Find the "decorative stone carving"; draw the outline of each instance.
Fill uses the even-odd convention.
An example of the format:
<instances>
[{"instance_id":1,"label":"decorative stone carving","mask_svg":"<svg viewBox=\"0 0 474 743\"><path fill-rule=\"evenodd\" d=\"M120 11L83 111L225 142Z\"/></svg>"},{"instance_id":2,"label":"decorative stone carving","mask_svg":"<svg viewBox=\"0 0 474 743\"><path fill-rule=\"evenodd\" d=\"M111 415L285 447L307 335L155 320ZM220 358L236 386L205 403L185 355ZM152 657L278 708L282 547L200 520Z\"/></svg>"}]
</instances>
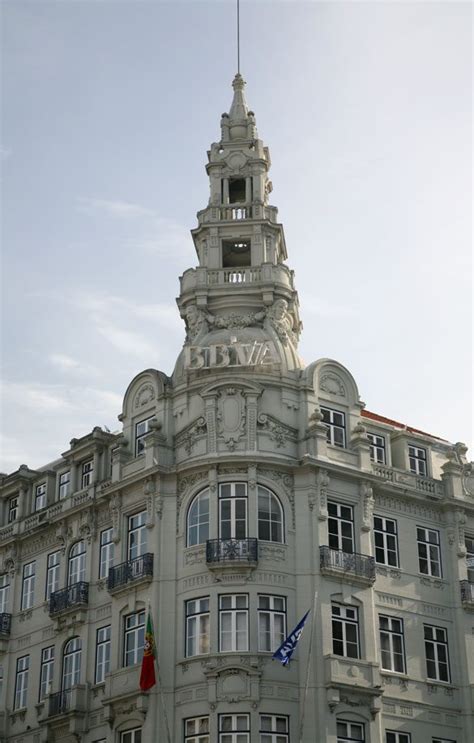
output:
<instances>
[{"instance_id":1,"label":"decorative stone carving","mask_svg":"<svg viewBox=\"0 0 474 743\"><path fill-rule=\"evenodd\" d=\"M209 332L209 326L214 324L215 320L214 316L198 308L196 304L191 304L186 307L185 314L185 318L187 333L185 342L188 343L195 342Z\"/></svg>"},{"instance_id":2,"label":"decorative stone carving","mask_svg":"<svg viewBox=\"0 0 474 743\"><path fill-rule=\"evenodd\" d=\"M178 534L179 528L179 519L182 502L185 492L195 484L207 478L207 471L201 471L180 478L178 481L178 485L176 517L176 531Z\"/></svg>"},{"instance_id":3,"label":"decorative stone carving","mask_svg":"<svg viewBox=\"0 0 474 743\"><path fill-rule=\"evenodd\" d=\"M283 487L290 503L292 511L292 528L295 529L295 513L294 490L294 480L293 476L287 473L276 470L271 470L260 468L258 468L258 473L263 476L273 480Z\"/></svg>"},{"instance_id":4,"label":"decorative stone carving","mask_svg":"<svg viewBox=\"0 0 474 743\"><path fill-rule=\"evenodd\" d=\"M120 493L114 493L110 498L109 505L110 517L111 517L113 533L113 540L116 545L119 542L121 537L121 520L120 516L121 508L121 503L122 499Z\"/></svg>"},{"instance_id":5,"label":"decorative stone carving","mask_svg":"<svg viewBox=\"0 0 474 743\"><path fill-rule=\"evenodd\" d=\"M327 470L321 469L317 472L316 481L316 485L319 503L319 509L318 516L319 520L325 520L328 518L327 499L327 492L329 485L329 476Z\"/></svg>"},{"instance_id":6,"label":"decorative stone carving","mask_svg":"<svg viewBox=\"0 0 474 743\"><path fill-rule=\"evenodd\" d=\"M206 419L201 416L187 426L175 436L175 446L177 447L182 446L188 456L191 454L198 438L205 435L207 428Z\"/></svg>"},{"instance_id":7,"label":"decorative stone carving","mask_svg":"<svg viewBox=\"0 0 474 743\"><path fill-rule=\"evenodd\" d=\"M97 534L97 517L95 508L91 507L81 512L79 530L79 534L82 539L87 539L87 542L90 544Z\"/></svg>"},{"instance_id":8,"label":"decorative stone carving","mask_svg":"<svg viewBox=\"0 0 474 743\"><path fill-rule=\"evenodd\" d=\"M463 486L465 493L469 496L474 497L474 462L471 462L464 465L462 479Z\"/></svg>"},{"instance_id":9,"label":"decorative stone carving","mask_svg":"<svg viewBox=\"0 0 474 743\"><path fill-rule=\"evenodd\" d=\"M373 506L374 502L373 491L368 481L362 481L360 484L359 490L362 502L363 510L363 514L362 531L369 531L372 529L373 517Z\"/></svg>"},{"instance_id":10,"label":"decorative stone carving","mask_svg":"<svg viewBox=\"0 0 474 743\"><path fill-rule=\"evenodd\" d=\"M332 395L345 397L346 393L345 388L340 378L336 374L328 372L321 377L319 385L320 389Z\"/></svg>"},{"instance_id":11,"label":"decorative stone carving","mask_svg":"<svg viewBox=\"0 0 474 743\"><path fill-rule=\"evenodd\" d=\"M289 343L296 347L298 340L299 328L295 328L295 321L288 307L288 302L284 299L277 299L266 312L265 325L270 326L276 333L281 342L285 345Z\"/></svg>"},{"instance_id":12,"label":"decorative stone carving","mask_svg":"<svg viewBox=\"0 0 474 743\"><path fill-rule=\"evenodd\" d=\"M284 446L287 440L292 442L296 442L298 438L298 434L297 430L279 421L271 415L263 413L258 414L257 424L265 431L269 433L271 440L275 442L277 448Z\"/></svg>"},{"instance_id":13,"label":"decorative stone carving","mask_svg":"<svg viewBox=\"0 0 474 743\"><path fill-rule=\"evenodd\" d=\"M136 394L135 399L135 408L140 408L145 406L152 401L155 397L155 391L153 385L148 382L140 387Z\"/></svg>"},{"instance_id":14,"label":"decorative stone carving","mask_svg":"<svg viewBox=\"0 0 474 743\"><path fill-rule=\"evenodd\" d=\"M457 553L459 557L465 557L467 552L465 542L465 526L467 522L467 518L465 512L462 510L457 510L455 514L455 519L457 530Z\"/></svg>"},{"instance_id":15,"label":"decorative stone carving","mask_svg":"<svg viewBox=\"0 0 474 743\"><path fill-rule=\"evenodd\" d=\"M246 411L245 398L242 390L234 387L229 387L219 391L217 402L217 426L219 438L223 439L228 449L232 452L245 433L246 417Z\"/></svg>"},{"instance_id":16,"label":"decorative stone carving","mask_svg":"<svg viewBox=\"0 0 474 743\"><path fill-rule=\"evenodd\" d=\"M260 312L243 314L231 313L225 316L215 317L214 326L219 329L223 328L232 329L240 329L257 326L261 326L266 315L265 310Z\"/></svg>"}]
</instances>

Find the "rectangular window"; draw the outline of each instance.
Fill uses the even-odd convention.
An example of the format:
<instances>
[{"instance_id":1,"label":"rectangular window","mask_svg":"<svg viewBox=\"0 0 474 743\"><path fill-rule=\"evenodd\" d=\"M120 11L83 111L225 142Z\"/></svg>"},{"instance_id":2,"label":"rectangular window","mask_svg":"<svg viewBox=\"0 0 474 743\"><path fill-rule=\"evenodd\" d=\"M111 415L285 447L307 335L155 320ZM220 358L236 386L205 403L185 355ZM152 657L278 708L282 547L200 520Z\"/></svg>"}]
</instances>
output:
<instances>
[{"instance_id":1,"label":"rectangular window","mask_svg":"<svg viewBox=\"0 0 474 743\"><path fill-rule=\"evenodd\" d=\"M126 731L125 731L120 734L120 743L142 743L141 728L138 728Z\"/></svg>"},{"instance_id":2,"label":"rectangular window","mask_svg":"<svg viewBox=\"0 0 474 743\"><path fill-rule=\"evenodd\" d=\"M286 635L286 599L283 597L264 595L259 595L258 600L258 649L262 652L275 652L285 639Z\"/></svg>"},{"instance_id":3,"label":"rectangular window","mask_svg":"<svg viewBox=\"0 0 474 743\"><path fill-rule=\"evenodd\" d=\"M204 598L194 599L186 602L186 657L190 657L209 653L209 596Z\"/></svg>"},{"instance_id":4,"label":"rectangular window","mask_svg":"<svg viewBox=\"0 0 474 743\"><path fill-rule=\"evenodd\" d=\"M153 416L135 424L135 456L138 456L144 453L145 449L145 442L144 440L146 436L150 431L150 423L153 419Z\"/></svg>"},{"instance_id":5,"label":"rectangular window","mask_svg":"<svg viewBox=\"0 0 474 743\"><path fill-rule=\"evenodd\" d=\"M60 474L59 477L59 500L65 499L70 493L70 470Z\"/></svg>"},{"instance_id":6,"label":"rectangular window","mask_svg":"<svg viewBox=\"0 0 474 743\"><path fill-rule=\"evenodd\" d=\"M288 717L277 715L270 715L260 714L260 732L259 743L288 743L289 739L289 730Z\"/></svg>"},{"instance_id":7,"label":"rectangular window","mask_svg":"<svg viewBox=\"0 0 474 743\"><path fill-rule=\"evenodd\" d=\"M8 506L8 523L14 522L18 517L18 506L19 500L18 496L9 499Z\"/></svg>"},{"instance_id":8,"label":"rectangular window","mask_svg":"<svg viewBox=\"0 0 474 743\"><path fill-rule=\"evenodd\" d=\"M108 578L109 569L113 566L114 555L113 528L109 528L101 532L100 537L99 575L99 578Z\"/></svg>"},{"instance_id":9,"label":"rectangular window","mask_svg":"<svg viewBox=\"0 0 474 743\"><path fill-rule=\"evenodd\" d=\"M95 683L98 684L105 681L105 675L110 672L110 647L111 627L110 625L97 629L96 638L96 655L95 678Z\"/></svg>"},{"instance_id":10,"label":"rectangular window","mask_svg":"<svg viewBox=\"0 0 474 743\"><path fill-rule=\"evenodd\" d=\"M9 575L5 573L6 574L0 575L0 613L7 613L8 611L9 598L10 588L10 580Z\"/></svg>"},{"instance_id":11,"label":"rectangular window","mask_svg":"<svg viewBox=\"0 0 474 743\"><path fill-rule=\"evenodd\" d=\"M245 483L226 483L219 486L219 535L220 539L245 539L247 536L247 487Z\"/></svg>"},{"instance_id":12,"label":"rectangular window","mask_svg":"<svg viewBox=\"0 0 474 743\"><path fill-rule=\"evenodd\" d=\"M450 739L441 738L435 737L437 738L432 738L432 743L456 743L456 740Z\"/></svg>"},{"instance_id":13,"label":"rectangular window","mask_svg":"<svg viewBox=\"0 0 474 743\"><path fill-rule=\"evenodd\" d=\"M434 680L449 682L450 678L448 650L447 632L445 628L428 625L424 625L424 635L427 677Z\"/></svg>"},{"instance_id":14,"label":"rectangular window","mask_svg":"<svg viewBox=\"0 0 474 743\"><path fill-rule=\"evenodd\" d=\"M411 735L410 733L391 731L386 731L386 743L411 743Z\"/></svg>"},{"instance_id":15,"label":"rectangular window","mask_svg":"<svg viewBox=\"0 0 474 743\"><path fill-rule=\"evenodd\" d=\"M336 503L328 502L328 524L329 548L336 550L341 550L347 553L354 553L354 547L353 512L353 507Z\"/></svg>"},{"instance_id":16,"label":"rectangular window","mask_svg":"<svg viewBox=\"0 0 474 743\"><path fill-rule=\"evenodd\" d=\"M386 451L385 436L377 435L372 433L368 433L367 436L369 440L370 444L370 459L374 462L380 464L386 464Z\"/></svg>"},{"instance_id":17,"label":"rectangular window","mask_svg":"<svg viewBox=\"0 0 474 743\"><path fill-rule=\"evenodd\" d=\"M398 550L397 522L395 520L386 518L379 516L374 516L374 533L375 555L376 563L395 567L399 567Z\"/></svg>"},{"instance_id":18,"label":"rectangular window","mask_svg":"<svg viewBox=\"0 0 474 743\"><path fill-rule=\"evenodd\" d=\"M25 565L23 569L22 591L21 602L21 610L29 609L33 606L34 600L35 578L35 569L36 565L34 561Z\"/></svg>"},{"instance_id":19,"label":"rectangular window","mask_svg":"<svg viewBox=\"0 0 474 743\"><path fill-rule=\"evenodd\" d=\"M403 620L399 618L379 615L380 646L381 650L381 667L386 670L401 673L405 673L404 630Z\"/></svg>"},{"instance_id":20,"label":"rectangular window","mask_svg":"<svg viewBox=\"0 0 474 743\"><path fill-rule=\"evenodd\" d=\"M42 483L36 486L35 493L35 498L34 511L38 511L46 507L46 483Z\"/></svg>"},{"instance_id":21,"label":"rectangular window","mask_svg":"<svg viewBox=\"0 0 474 743\"><path fill-rule=\"evenodd\" d=\"M220 631L219 640L219 651L223 652L230 651L248 651L248 596L245 594L237 594L235 595L223 595L219 596L219 627Z\"/></svg>"},{"instance_id":22,"label":"rectangular window","mask_svg":"<svg viewBox=\"0 0 474 743\"><path fill-rule=\"evenodd\" d=\"M145 611L143 610L129 615L124 618L124 624L125 628L124 635L124 666L131 666L141 662L143 654L145 629Z\"/></svg>"},{"instance_id":23,"label":"rectangular window","mask_svg":"<svg viewBox=\"0 0 474 743\"><path fill-rule=\"evenodd\" d=\"M59 589L60 569L60 558L61 554L60 551L56 551L56 552L49 554L47 558L47 565L46 588L45 595L46 601L50 599L52 593Z\"/></svg>"},{"instance_id":24,"label":"rectangular window","mask_svg":"<svg viewBox=\"0 0 474 743\"><path fill-rule=\"evenodd\" d=\"M250 743L250 724L249 715L245 714L233 714L229 715L219 715L219 743Z\"/></svg>"},{"instance_id":25,"label":"rectangular window","mask_svg":"<svg viewBox=\"0 0 474 743\"><path fill-rule=\"evenodd\" d=\"M337 723L337 743L365 743L365 732L363 724L348 721L338 720Z\"/></svg>"},{"instance_id":26,"label":"rectangular window","mask_svg":"<svg viewBox=\"0 0 474 743\"><path fill-rule=\"evenodd\" d=\"M409 445L408 449L409 455L409 461L410 471L416 475L425 476L427 475L427 453L426 449L410 445Z\"/></svg>"},{"instance_id":27,"label":"rectangular window","mask_svg":"<svg viewBox=\"0 0 474 743\"><path fill-rule=\"evenodd\" d=\"M128 560L134 559L146 553L146 518L147 512L143 511L128 517Z\"/></svg>"},{"instance_id":28,"label":"rectangular window","mask_svg":"<svg viewBox=\"0 0 474 743\"><path fill-rule=\"evenodd\" d=\"M359 640L358 617L358 609L355 607L332 604L332 624L333 646L333 654L341 656L355 658L359 658Z\"/></svg>"},{"instance_id":29,"label":"rectangular window","mask_svg":"<svg viewBox=\"0 0 474 743\"><path fill-rule=\"evenodd\" d=\"M327 425L327 441L331 444L343 448L345 447L345 417L344 413L321 406L321 412L323 416L322 422Z\"/></svg>"},{"instance_id":30,"label":"rectangular window","mask_svg":"<svg viewBox=\"0 0 474 743\"><path fill-rule=\"evenodd\" d=\"M41 656L40 681L39 698L40 703L52 690L54 666L54 657L55 649L53 645L42 649Z\"/></svg>"},{"instance_id":31,"label":"rectangular window","mask_svg":"<svg viewBox=\"0 0 474 743\"><path fill-rule=\"evenodd\" d=\"M434 577L441 577L440 535L438 530L417 527L417 539L419 563L419 572Z\"/></svg>"},{"instance_id":32,"label":"rectangular window","mask_svg":"<svg viewBox=\"0 0 474 743\"><path fill-rule=\"evenodd\" d=\"M15 691L14 696L14 709L21 709L27 707L28 676L29 674L29 655L17 658L16 667Z\"/></svg>"},{"instance_id":33,"label":"rectangular window","mask_svg":"<svg viewBox=\"0 0 474 743\"><path fill-rule=\"evenodd\" d=\"M90 486L92 482L93 472L93 460L89 460L82 463L81 474L81 488L85 488Z\"/></svg>"},{"instance_id":34,"label":"rectangular window","mask_svg":"<svg viewBox=\"0 0 474 743\"><path fill-rule=\"evenodd\" d=\"M209 716L203 716L188 719L184 721L184 739L185 743L210 743L209 728Z\"/></svg>"},{"instance_id":35,"label":"rectangular window","mask_svg":"<svg viewBox=\"0 0 474 743\"><path fill-rule=\"evenodd\" d=\"M467 578L470 583L474 583L474 537L466 535L465 538L466 558L467 572Z\"/></svg>"}]
</instances>

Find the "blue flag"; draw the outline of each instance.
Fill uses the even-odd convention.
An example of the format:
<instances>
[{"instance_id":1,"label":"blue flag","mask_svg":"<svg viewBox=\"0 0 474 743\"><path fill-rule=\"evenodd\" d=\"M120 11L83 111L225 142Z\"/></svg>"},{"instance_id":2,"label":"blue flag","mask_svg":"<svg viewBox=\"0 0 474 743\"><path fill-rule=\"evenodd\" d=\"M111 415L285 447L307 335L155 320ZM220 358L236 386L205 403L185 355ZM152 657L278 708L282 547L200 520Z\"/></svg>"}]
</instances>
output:
<instances>
[{"instance_id":1,"label":"blue flag","mask_svg":"<svg viewBox=\"0 0 474 743\"><path fill-rule=\"evenodd\" d=\"M309 609L298 624L272 656L272 659L277 659L284 665L288 665L294 651L302 634L304 626L310 610Z\"/></svg>"}]
</instances>

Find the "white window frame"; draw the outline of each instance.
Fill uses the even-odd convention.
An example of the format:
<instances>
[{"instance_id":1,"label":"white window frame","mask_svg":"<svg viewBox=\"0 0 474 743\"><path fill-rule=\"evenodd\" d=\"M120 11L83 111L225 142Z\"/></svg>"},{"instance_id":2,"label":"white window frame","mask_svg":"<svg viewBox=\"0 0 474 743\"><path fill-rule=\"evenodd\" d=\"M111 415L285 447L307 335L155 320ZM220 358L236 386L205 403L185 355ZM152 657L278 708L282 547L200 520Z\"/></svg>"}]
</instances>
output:
<instances>
[{"instance_id":1,"label":"white window frame","mask_svg":"<svg viewBox=\"0 0 474 743\"><path fill-rule=\"evenodd\" d=\"M218 596L219 602L219 652L244 652L248 651L249 643L249 600L248 594L222 594ZM243 619L244 629L240 626Z\"/></svg>"},{"instance_id":2,"label":"white window frame","mask_svg":"<svg viewBox=\"0 0 474 743\"><path fill-rule=\"evenodd\" d=\"M337 743L365 743L366 740L365 735L365 724L349 720L337 719L336 723L337 727L345 725L346 730L343 736L338 729L337 733ZM361 736L355 737L354 736L352 731L357 728L361 732Z\"/></svg>"},{"instance_id":3,"label":"white window frame","mask_svg":"<svg viewBox=\"0 0 474 743\"><path fill-rule=\"evenodd\" d=\"M135 423L135 457L145 454L145 445L143 441L144 437L150 432L150 428L149 423L154 419L154 415L150 417Z\"/></svg>"},{"instance_id":4,"label":"white window frame","mask_svg":"<svg viewBox=\"0 0 474 743\"><path fill-rule=\"evenodd\" d=\"M94 463L93 459L89 459L83 462L81 466L81 489L84 489L88 487L92 484L92 480L94 471Z\"/></svg>"},{"instance_id":5,"label":"white window frame","mask_svg":"<svg viewBox=\"0 0 474 743\"><path fill-rule=\"evenodd\" d=\"M46 501L46 482L43 482L35 486L35 494L34 511L36 512L41 510L45 508L47 504Z\"/></svg>"},{"instance_id":6,"label":"white window frame","mask_svg":"<svg viewBox=\"0 0 474 743\"><path fill-rule=\"evenodd\" d=\"M10 592L10 577L7 573L3 573L5 574L0 575L0 613L8 613L9 600Z\"/></svg>"},{"instance_id":7,"label":"white window frame","mask_svg":"<svg viewBox=\"0 0 474 743\"><path fill-rule=\"evenodd\" d=\"M218 511L219 515L219 538L224 540L231 539L247 539L248 535L248 495L246 483L223 483L219 485ZM223 512L225 504L229 504L229 518L223 518ZM245 518L243 519L238 511L241 504L244 504Z\"/></svg>"},{"instance_id":8,"label":"white window frame","mask_svg":"<svg viewBox=\"0 0 474 743\"><path fill-rule=\"evenodd\" d=\"M330 549L341 551L352 555L355 551L354 526L354 511L353 506L332 501L328 501L328 542ZM350 536L343 534L343 530L346 524L350 524ZM350 541L351 550L347 549L348 545L348 539ZM331 530L333 523L336 525L336 530ZM350 513L350 517L346 514L346 510Z\"/></svg>"},{"instance_id":9,"label":"white window frame","mask_svg":"<svg viewBox=\"0 0 474 743\"><path fill-rule=\"evenodd\" d=\"M29 675L29 668L30 656L28 655L17 658L16 665L15 687L14 696L14 704L13 706L14 710L26 708L27 706L28 685Z\"/></svg>"},{"instance_id":10,"label":"white window frame","mask_svg":"<svg viewBox=\"0 0 474 743\"><path fill-rule=\"evenodd\" d=\"M147 511L143 510L128 516L127 525L128 529L127 546L127 560L131 560L139 557L146 553L147 547L147 532L146 525ZM134 520L136 520L136 524L134 526Z\"/></svg>"},{"instance_id":11,"label":"white window frame","mask_svg":"<svg viewBox=\"0 0 474 743\"><path fill-rule=\"evenodd\" d=\"M185 638L185 657L191 657L208 654L210 650L210 621L209 596L191 599L185 602L186 623Z\"/></svg>"},{"instance_id":12,"label":"white window frame","mask_svg":"<svg viewBox=\"0 0 474 743\"><path fill-rule=\"evenodd\" d=\"M61 551L59 550L47 555L46 585L45 590L45 599L49 600L52 593L56 592L59 588L60 582L60 573Z\"/></svg>"},{"instance_id":13,"label":"white window frame","mask_svg":"<svg viewBox=\"0 0 474 743\"><path fill-rule=\"evenodd\" d=\"M404 732L398 731L386 730L385 735L385 743L411 743L411 733Z\"/></svg>"},{"instance_id":14,"label":"white window frame","mask_svg":"<svg viewBox=\"0 0 474 743\"><path fill-rule=\"evenodd\" d=\"M124 630L123 653L123 667L129 667L140 663L142 659L145 639L145 610L141 609L124 617ZM129 638L131 642L128 648Z\"/></svg>"},{"instance_id":15,"label":"white window frame","mask_svg":"<svg viewBox=\"0 0 474 743\"><path fill-rule=\"evenodd\" d=\"M327 439L328 443L339 448L346 448L346 418L345 413L336 409L329 408L325 406L321 406L320 409L323 416L322 422L327 426ZM342 437L339 437L339 433L341 433Z\"/></svg>"},{"instance_id":16,"label":"white window frame","mask_svg":"<svg viewBox=\"0 0 474 743\"><path fill-rule=\"evenodd\" d=\"M474 536L468 533L465 537L466 558L467 570L467 578L469 582L474 584ZM472 562L470 565L470 560Z\"/></svg>"},{"instance_id":17,"label":"white window frame","mask_svg":"<svg viewBox=\"0 0 474 743\"><path fill-rule=\"evenodd\" d=\"M71 546L68 557L67 586L71 586L84 581L86 574L86 555L87 551L85 541L81 540Z\"/></svg>"},{"instance_id":18,"label":"white window frame","mask_svg":"<svg viewBox=\"0 0 474 743\"><path fill-rule=\"evenodd\" d=\"M184 743L210 743L209 717L208 715L198 716L199 717L188 718L184 720Z\"/></svg>"},{"instance_id":19,"label":"white window frame","mask_svg":"<svg viewBox=\"0 0 474 743\"><path fill-rule=\"evenodd\" d=\"M333 654L342 657L360 659L361 655L360 645L359 618L358 608L355 606L346 606L341 604L331 603L332 632L333 648ZM342 638L335 638L334 627L336 623L340 625L342 630ZM349 628L355 628L356 642L348 638L348 634ZM336 652L334 646L336 642L342 642L343 650L342 654ZM356 655L348 653L349 648L353 648L355 645Z\"/></svg>"},{"instance_id":20,"label":"white window frame","mask_svg":"<svg viewBox=\"0 0 474 743\"><path fill-rule=\"evenodd\" d=\"M18 516L19 504L19 496L17 495L10 498L8 502L8 523L12 523L17 520Z\"/></svg>"},{"instance_id":21,"label":"white window frame","mask_svg":"<svg viewBox=\"0 0 474 743\"><path fill-rule=\"evenodd\" d=\"M40 679L38 702L44 701L47 695L51 693L53 681L54 672L55 646L49 646L42 649L41 654Z\"/></svg>"},{"instance_id":22,"label":"white window frame","mask_svg":"<svg viewBox=\"0 0 474 743\"><path fill-rule=\"evenodd\" d=\"M189 507L187 515L187 546L193 546L204 543L209 539L210 515L210 496L208 487L196 495L193 499Z\"/></svg>"},{"instance_id":23,"label":"white window frame","mask_svg":"<svg viewBox=\"0 0 474 743\"><path fill-rule=\"evenodd\" d=\"M110 568L113 567L114 562L115 544L113 540L113 528L110 527L100 532L99 563L99 579L107 578Z\"/></svg>"},{"instance_id":24,"label":"white window frame","mask_svg":"<svg viewBox=\"0 0 474 743\"><path fill-rule=\"evenodd\" d=\"M419 572L424 575L438 578L442 578L441 546L440 545L440 534L439 530L418 526L416 526L417 532L417 546L418 552ZM426 562L426 570L423 569L422 561Z\"/></svg>"},{"instance_id":25,"label":"white window frame","mask_svg":"<svg viewBox=\"0 0 474 743\"><path fill-rule=\"evenodd\" d=\"M259 715L259 739L260 743L289 743L289 720L288 716L263 713Z\"/></svg>"},{"instance_id":26,"label":"white window frame","mask_svg":"<svg viewBox=\"0 0 474 743\"><path fill-rule=\"evenodd\" d=\"M121 732L120 737L120 743L142 743L142 738L141 734L142 732L142 728L135 728Z\"/></svg>"},{"instance_id":27,"label":"white window frame","mask_svg":"<svg viewBox=\"0 0 474 743\"><path fill-rule=\"evenodd\" d=\"M411 473L422 477L426 477L428 473L427 458L427 448L419 447L415 445L409 444L408 448L409 468Z\"/></svg>"},{"instance_id":28,"label":"white window frame","mask_svg":"<svg viewBox=\"0 0 474 743\"><path fill-rule=\"evenodd\" d=\"M367 432L367 437L370 443L370 460L376 464L386 465L387 461L386 456L386 437L380 434L376 434L371 432Z\"/></svg>"},{"instance_id":29,"label":"white window frame","mask_svg":"<svg viewBox=\"0 0 474 743\"><path fill-rule=\"evenodd\" d=\"M284 543L285 539L284 530L284 515L282 505L277 496L270 490L264 486L258 484L257 491L257 519L258 539L262 541L267 541L277 543ZM266 499L268 503L268 510L264 511L261 508L261 500ZM275 504L277 512L271 507ZM267 534L262 532L269 530ZM261 514L265 514L264 519Z\"/></svg>"},{"instance_id":30,"label":"white window frame","mask_svg":"<svg viewBox=\"0 0 474 743\"><path fill-rule=\"evenodd\" d=\"M282 596L278 596L265 594L258 594L258 601L257 615L258 619L258 646L259 652L275 652L285 639L287 635L286 626L286 598Z\"/></svg>"},{"instance_id":31,"label":"white window frame","mask_svg":"<svg viewBox=\"0 0 474 743\"><path fill-rule=\"evenodd\" d=\"M404 636L404 623L402 618L379 614L379 621L380 655L381 663L381 668L395 673L406 674L406 660ZM401 659L401 668L397 668L397 659Z\"/></svg>"},{"instance_id":32,"label":"white window frame","mask_svg":"<svg viewBox=\"0 0 474 743\"><path fill-rule=\"evenodd\" d=\"M22 581L21 610L26 610L32 608L34 601L35 586L36 566L36 562L32 561L24 565L23 570Z\"/></svg>"},{"instance_id":33,"label":"white window frame","mask_svg":"<svg viewBox=\"0 0 474 743\"><path fill-rule=\"evenodd\" d=\"M61 691L68 691L80 683L82 659L82 639L76 636L67 641L63 649L63 656L61 680Z\"/></svg>"},{"instance_id":34,"label":"white window frame","mask_svg":"<svg viewBox=\"0 0 474 743\"><path fill-rule=\"evenodd\" d=\"M451 682L451 678L449 656L448 637L446 628L428 624L423 624L424 632L425 656L427 679L449 683ZM429 663L433 663L435 668L435 675L430 677L428 666ZM433 658L428 659L428 655L427 650L429 645L433 648ZM441 667L446 666L446 674L447 678L442 678ZM446 660L440 659L441 651L442 647ZM430 633L432 637L426 637Z\"/></svg>"},{"instance_id":35,"label":"white window frame","mask_svg":"<svg viewBox=\"0 0 474 743\"><path fill-rule=\"evenodd\" d=\"M96 630L96 645L95 668L95 684L104 683L106 674L110 672L111 637L111 625L107 625Z\"/></svg>"},{"instance_id":36,"label":"white window frame","mask_svg":"<svg viewBox=\"0 0 474 743\"><path fill-rule=\"evenodd\" d=\"M64 472L59 473L58 479L59 483L58 492L58 499L62 500L68 497L70 493L71 475L70 469Z\"/></svg>"},{"instance_id":37,"label":"white window frame","mask_svg":"<svg viewBox=\"0 0 474 743\"><path fill-rule=\"evenodd\" d=\"M249 714L243 713L237 713L233 714L220 714L218 726L219 727L218 738L219 743L250 743L250 718ZM224 722L225 720L229 720L231 727L223 730ZM246 727L241 727L243 723Z\"/></svg>"},{"instance_id":38,"label":"white window frame","mask_svg":"<svg viewBox=\"0 0 474 743\"><path fill-rule=\"evenodd\" d=\"M374 533L374 550L376 563L390 567L399 568L398 533L398 525L396 520L384 517L374 514L374 523L373 527ZM393 531L388 528L389 524L393 524ZM394 561L389 559L391 555L394 556Z\"/></svg>"}]
</instances>

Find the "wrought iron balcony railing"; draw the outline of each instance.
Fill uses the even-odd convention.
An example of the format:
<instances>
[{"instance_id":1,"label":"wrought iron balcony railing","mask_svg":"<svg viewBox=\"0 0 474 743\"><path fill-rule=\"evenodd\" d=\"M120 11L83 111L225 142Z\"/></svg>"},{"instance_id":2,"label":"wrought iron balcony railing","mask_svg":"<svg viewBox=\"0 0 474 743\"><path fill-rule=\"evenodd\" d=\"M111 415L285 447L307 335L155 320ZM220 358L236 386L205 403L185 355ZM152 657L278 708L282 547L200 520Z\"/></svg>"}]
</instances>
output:
<instances>
[{"instance_id":1,"label":"wrought iron balcony railing","mask_svg":"<svg viewBox=\"0 0 474 743\"><path fill-rule=\"evenodd\" d=\"M48 714L50 717L63 714L70 710L71 694L71 689L69 689L54 693L49 695L48 699L49 703Z\"/></svg>"},{"instance_id":2,"label":"wrought iron balcony railing","mask_svg":"<svg viewBox=\"0 0 474 743\"><path fill-rule=\"evenodd\" d=\"M246 538L244 539L219 539L207 540L206 549L206 563L229 564L241 563L253 564L258 562L258 540L255 538Z\"/></svg>"},{"instance_id":3,"label":"wrought iron balcony railing","mask_svg":"<svg viewBox=\"0 0 474 743\"><path fill-rule=\"evenodd\" d=\"M145 553L145 554L114 567L110 568L107 581L107 588L110 591L125 585L130 582L143 578L153 576L153 553Z\"/></svg>"},{"instance_id":4,"label":"wrought iron balcony railing","mask_svg":"<svg viewBox=\"0 0 474 743\"><path fill-rule=\"evenodd\" d=\"M50 615L55 615L68 609L88 604L89 583L82 581L71 585L61 590L52 593L50 597L49 608Z\"/></svg>"},{"instance_id":5,"label":"wrought iron balcony railing","mask_svg":"<svg viewBox=\"0 0 474 743\"><path fill-rule=\"evenodd\" d=\"M11 621L12 615L8 613L0 613L0 635L9 635L11 630Z\"/></svg>"},{"instance_id":6,"label":"wrought iron balcony railing","mask_svg":"<svg viewBox=\"0 0 474 743\"><path fill-rule=\"evenodd\" d=\"M375 567L375 560L373 557L356 553L348 553L341 550L334 550L327 546L320 546L320 566L321 570L333 573L349 574L349 575L371 582L375 581L376 574Z\"/></svg>"},{"instance_id":7,"label":"wrought iron balcony railing","mask_svg":"<svg viewBox=\"0 0 474 743\"><path fill-rule=\"evenodd\" d=\"M461 601L466 604L472 604L474 607L474 583L467 580L460 581L461 597Z\"/></svg>"}]
</instances>

